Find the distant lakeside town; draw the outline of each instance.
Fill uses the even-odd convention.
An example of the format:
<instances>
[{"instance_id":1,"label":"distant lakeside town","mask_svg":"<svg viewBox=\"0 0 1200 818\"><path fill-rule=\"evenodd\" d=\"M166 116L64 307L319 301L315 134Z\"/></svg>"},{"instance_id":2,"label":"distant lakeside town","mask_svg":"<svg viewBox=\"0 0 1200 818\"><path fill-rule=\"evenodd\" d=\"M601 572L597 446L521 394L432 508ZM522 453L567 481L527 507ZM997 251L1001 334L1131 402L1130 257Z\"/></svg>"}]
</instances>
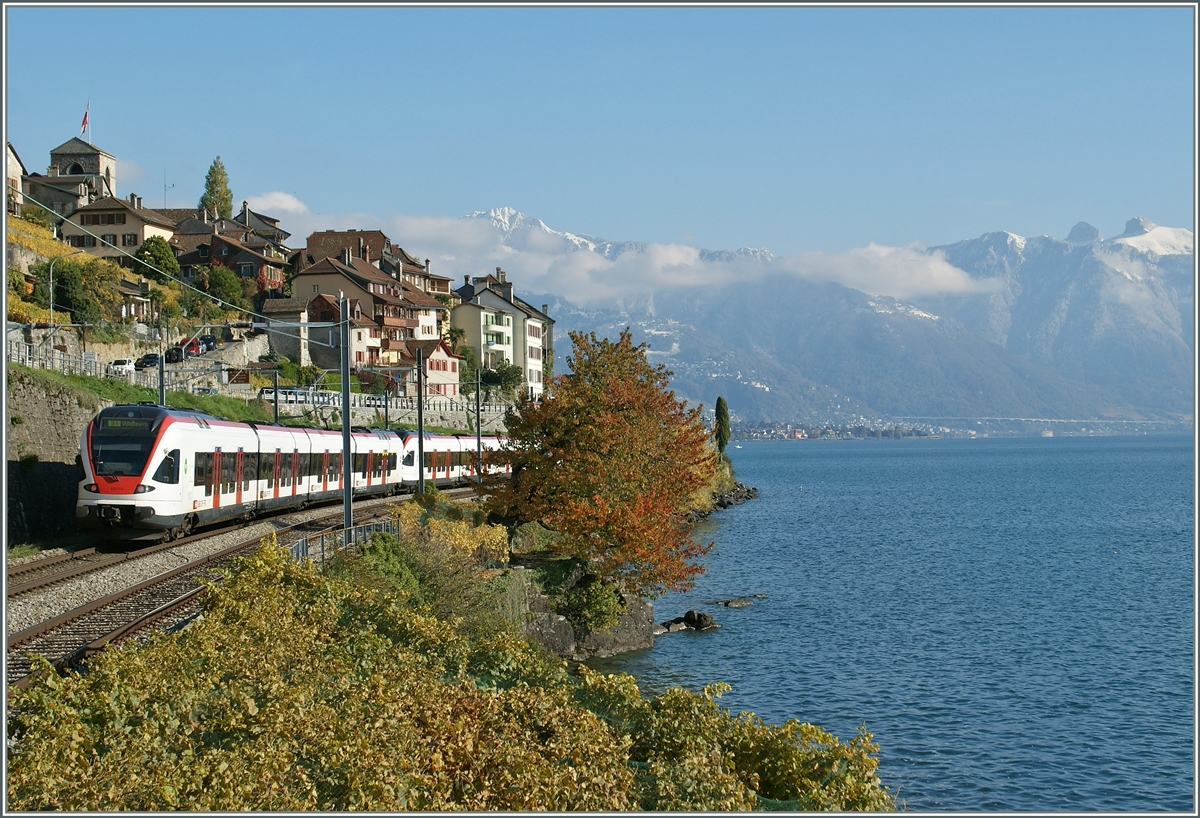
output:
<instances>
[{"instance_id":1,"label":"distant lakeside town","mask_svg":"<svg viewBox=\"0 0 1200 818\"><path fill-rule=\"evenodd\" d=\"M949 438L970 439L996 437L1058 437L1174 434L1190 432L1190 427L1181 424L1144 421L1051 421L1032 419L995 419L971 421L976 427L923 424L897 424L881 421L853 424L829 424L801 425L777 422L752 424L733 422L731 426L731 441L789 440L796 441L932 439Z\"/></svg>"}]
</instances>

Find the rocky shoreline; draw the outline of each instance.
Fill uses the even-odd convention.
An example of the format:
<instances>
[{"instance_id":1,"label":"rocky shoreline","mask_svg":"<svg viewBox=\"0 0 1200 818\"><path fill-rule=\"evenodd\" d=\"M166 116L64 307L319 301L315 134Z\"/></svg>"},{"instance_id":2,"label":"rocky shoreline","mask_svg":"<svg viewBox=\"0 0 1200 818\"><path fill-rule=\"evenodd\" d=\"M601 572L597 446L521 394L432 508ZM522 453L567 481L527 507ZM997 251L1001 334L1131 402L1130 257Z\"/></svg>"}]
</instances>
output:
<instances>
[{"instance_id":1,"label":"rocky shoreline","mask_svg":"<svg viewBox=\"0 0 1200 818\"><path fill-rule=\"evenodd\" d=\"M729 491L714 494L712 508L707 511L691 511L688 518L691 523L707 517L717 510L724 509L734 505L738 505L757 496L758 491L756 487L748 486L736 480L733 487Z\"/></svg>"},{"instance_id":2,"label":"rocky shoreline","mask_svg":"<svg viewBox=\"0 0 1200 818\"><path fill-rule=\"evenodd\" d=\"M525 634L558 655L575 661L612 656L616 654L652 648L657 636L686 630L703 631L715 630L721 627L710 614L689 610L682 616L660 623L655 623L653 603L639 598L624 597L626 610L615 627L599 633L576 633L570 622L552 610L548 599L534 591L529 597L530 608L525 627ZM691 523L704 518L715 511L737 505L757 496L757 488L736 481L731 489L714 495L711 511L693 512L688 516ZM730 608L746 607L753 604L750 597L718 601L713 603ZM754 594L754 598L763 598L764 594Z\"/></svg>"}]
</instances>

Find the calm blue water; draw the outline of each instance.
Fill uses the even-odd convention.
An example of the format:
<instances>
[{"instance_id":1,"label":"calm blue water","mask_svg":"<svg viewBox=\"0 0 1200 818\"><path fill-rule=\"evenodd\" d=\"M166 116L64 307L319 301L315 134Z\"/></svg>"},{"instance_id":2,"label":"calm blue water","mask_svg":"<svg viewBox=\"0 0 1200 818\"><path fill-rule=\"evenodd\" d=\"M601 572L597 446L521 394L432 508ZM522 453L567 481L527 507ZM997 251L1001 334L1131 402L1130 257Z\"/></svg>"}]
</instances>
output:
<instances>
[{"instance_id":1,"label":"calm blue water","mask_svg":"<svg viewBox=\"0 0 1200 818\"><path fill-rule=\"evenodd\" d=\"M722 630L661 636L653 649L594 664L608 672L621 670L637 676L645 693L724 680L734 687L721 701L734 711L751 710L773 723L793 717L820 725L847 740L864 721L880 746L880 777L913 810L1194 810L1193 443L1190 437L1160 437L828 442L752 442L730 451L739 479L760 489L758 499L717 514L697 528L697 536L717 543L693 592L656 600L656 619L667 620L692 608L713 613ZM749 608L725 609L713 601L757 593L769 594Z\"/></svg>"}]
</instances>

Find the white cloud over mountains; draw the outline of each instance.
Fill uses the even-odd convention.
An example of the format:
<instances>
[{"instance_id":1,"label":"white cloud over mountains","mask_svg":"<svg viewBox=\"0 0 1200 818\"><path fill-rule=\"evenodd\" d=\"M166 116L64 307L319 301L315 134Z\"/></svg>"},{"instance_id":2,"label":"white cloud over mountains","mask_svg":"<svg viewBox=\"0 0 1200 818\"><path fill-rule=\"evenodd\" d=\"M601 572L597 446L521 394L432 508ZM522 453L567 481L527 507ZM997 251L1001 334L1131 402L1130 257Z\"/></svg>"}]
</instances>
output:
<instances>
[{"instance_id":1,"label":"white cloud over mountains","mask_svg":"<svg viewBox=\"0 0 1200 818\"><path fill-rule=\"evenodd\" d=\"M466 276L484 275L502 266L521 290L532 293L553 293L579 305L608 305L642 300L662 291L735 284L781 273L817 282L834 282L871 294L902 299L932 294L994 291L996 282L974 279L948 262L940 251L930 251L916 244L895 248L875 244L841 253L815 252L776 257L764 251L709 253L689 245L664 243L607 245L600 240L552 230L538 220L508 209L476 213L467 217L393 215L385 218L364 214L315 214L292 194L270 192L248 199L251 209L281 218L281 226L293 233L291 244L300 247L311 232L332 229L380 229L414 257L431 260L431 271L451 278L454 287Z\"/></svg>"}]
</instances>

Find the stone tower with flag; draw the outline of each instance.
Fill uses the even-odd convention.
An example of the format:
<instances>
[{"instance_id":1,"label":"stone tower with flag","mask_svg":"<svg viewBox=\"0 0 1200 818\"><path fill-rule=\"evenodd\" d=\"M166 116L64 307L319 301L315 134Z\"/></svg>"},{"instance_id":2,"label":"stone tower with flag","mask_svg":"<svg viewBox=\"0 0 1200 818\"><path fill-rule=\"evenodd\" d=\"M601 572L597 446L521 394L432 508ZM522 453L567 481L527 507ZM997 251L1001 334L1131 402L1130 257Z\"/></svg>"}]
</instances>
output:
<instances>
[{"instance_id":1,"label":"stone tower with flag","mask_svg":"<svg viewBox=\"0 0 1200 818\"><path fill-rule=\"evenodd\" d=\"M99 195L117 196L116 177L116 160L111 154L81 139L76 137L50 151L50 165L47 171L48 176L68 177L81 176L98 177L96 187Z\"/></svg>"}]
</instances>

